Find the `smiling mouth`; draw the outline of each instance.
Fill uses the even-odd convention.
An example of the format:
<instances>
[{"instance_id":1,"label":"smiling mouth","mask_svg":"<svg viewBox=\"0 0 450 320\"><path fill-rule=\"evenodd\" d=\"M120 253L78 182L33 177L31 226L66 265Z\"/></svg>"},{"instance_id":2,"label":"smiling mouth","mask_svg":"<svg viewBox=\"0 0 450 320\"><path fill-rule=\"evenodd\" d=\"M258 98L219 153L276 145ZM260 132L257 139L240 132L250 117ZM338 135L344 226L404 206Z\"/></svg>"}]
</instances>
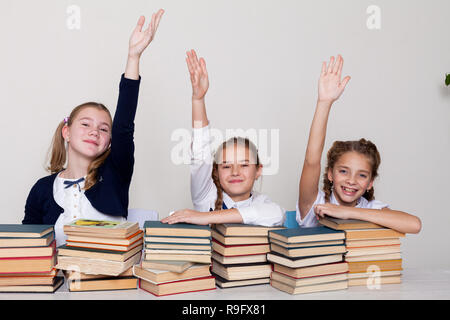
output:
<instances>
[{"instance_id":1,"label":"smiling mouth","mask_svg":"<svg viewBox=\"0 0 450 320\"><path fill-rule=\"evenodd\" d=\"M99 144L93 141L89 140L84 140L84 142L95 145L96 146L100 145Z\"/></svg>"},{"instance_id":2,"label":"smiling mouth","mask_svg":"<svg viewBox=\"0 0 450 320\"><path fill-rule=\"evenodd\" d=\"M349 195L354 195L358 190L356 189L342 186L341 188L344 193L344 194Z\"/></svg>"},{"instance_id":3,"label":"smiling mouth","mask_svg":"<svg viewBox=\"0 0 450 320\"><path fill-rule=\"evenodd\" d=\"M233 180L229 181L229 183L240 183L244 181L242 180Z\"/></svg>"}]
</instances>

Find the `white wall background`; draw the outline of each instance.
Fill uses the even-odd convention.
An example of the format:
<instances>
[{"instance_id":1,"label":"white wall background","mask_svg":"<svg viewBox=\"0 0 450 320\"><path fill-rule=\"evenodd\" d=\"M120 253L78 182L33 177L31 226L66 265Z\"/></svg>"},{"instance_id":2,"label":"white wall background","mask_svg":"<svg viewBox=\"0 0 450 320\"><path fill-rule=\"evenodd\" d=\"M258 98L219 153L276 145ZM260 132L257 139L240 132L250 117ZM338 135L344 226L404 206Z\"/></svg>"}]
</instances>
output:
<instances>
[{"instance_id":1,"label":"white wall background","mask_svg":"<svg viewBox=\"0 0 450 320\"><path fill-rule=\"evenodd\" d=\"M449 235L450 213L444 203L448 198L450 178L449 168L450 148L450 88L444 85L445 72L450 72L450 46L448 26L449 1L325 0L318 1L274 0L117 1L57 0L36 1L2 0L0 4L0 94L2 115L0 119L1 149L1 223L19 223L23 217L24 204L29 191L37 179L47 174L44 169L46 155L56 125L78 104L92 100L104 103L114 112L117 100L119 77L124 70L129 36L140 14L149 18L160 6L166 10L155 39L143 56L141 66L142 83L135 131L136 161L130 197L130 207L156 209L162 218L174 209L191 207L189 187L189 166L172 164L171 152L178 142L170 140L172 133L179 128L191 129L191 88L184 59L186 50L193 48L206 59L210 78L207 107L212 126L223 131L230 128L279 129L279 169L277 174L264 177L261 190L290 211L295 208L299 178L317 94L317 82L322 62L339 53L345 58L344 74L353 76L346 90L331 112L325 149L335 140L354 140L364 136L377 144L382 156L380 175L375 184L376 197L397 209L415 214L422 219L423 229L419 235L408 235L403 241L404 267L450 267ZM371 4L381 8L381 30L369 30L365 24L370 15L365 11ZM77 5L81 11L80 30L67 28L68 5Z\"/></svg>"}]
</instances>

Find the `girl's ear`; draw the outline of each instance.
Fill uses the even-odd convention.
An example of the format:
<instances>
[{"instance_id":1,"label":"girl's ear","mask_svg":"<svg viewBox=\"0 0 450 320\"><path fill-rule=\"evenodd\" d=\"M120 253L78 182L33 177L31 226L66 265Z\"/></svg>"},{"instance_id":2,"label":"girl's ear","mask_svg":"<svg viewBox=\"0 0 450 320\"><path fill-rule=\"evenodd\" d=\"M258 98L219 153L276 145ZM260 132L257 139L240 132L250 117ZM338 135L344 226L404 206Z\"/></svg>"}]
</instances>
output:
<instances>
[{"instance_id":1,"label":"girl's ear","mask_svg":"<svg viewBox=\"0 0 450 320\"><path fill-rule=\"evenodd\" d=\"M374 181L373 179L372 179L369 184L366 190L369 191L371 189L372 189Z\"/></svg>"},{"instance_id":2,"label":"girl's ear","mask_svg":"<svg viewBox=\"0 0 450 320\"><path fill-rule=\"evenodd\" d=\"M327 173L328 177L328 180L331 182L333 182L332 170L333 169L329 168Z\"/></svg>"},{"instance_id":3,"label":"girl's ear","mask_svg":"<svg viewBox=\"0 0 450 320\"><path fill-rule=\"evenodd\" d=\"M61 130L61 133L64 139L64 140L68 142L70 138L69 131L69 127L66 125L65 124Z\"/></svg>"},{"instance_id":4,"label":"girl's ear","mask_svg":"<svg viewBox=\"0 0 450 320\"><path fill-rule=\"evenodd\" d=\"M257 166L257 169L255 179L256 180L262 175L263 167L263 165L261 164Z\"/></svg>"}]
</instances>

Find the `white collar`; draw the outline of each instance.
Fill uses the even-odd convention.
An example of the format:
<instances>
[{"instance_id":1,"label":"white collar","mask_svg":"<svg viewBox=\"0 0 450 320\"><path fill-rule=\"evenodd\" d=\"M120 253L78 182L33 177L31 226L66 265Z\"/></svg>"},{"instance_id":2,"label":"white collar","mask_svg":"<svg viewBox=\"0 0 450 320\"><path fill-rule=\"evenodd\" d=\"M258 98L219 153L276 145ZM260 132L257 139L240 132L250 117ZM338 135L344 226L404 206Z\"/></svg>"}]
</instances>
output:
<instances>
[{"instance_id":1,"label":"white collar","mask_svg":"<svg viewBox=\"0 0 450 320\"><path fill-rule=\"evenodd\" d=\"M223 192L223 201L228 209L236 208L245 207L249 206L252 202L253 200L253 192L251 195L248 199L236 202L235 203L227 193Z\"/></svg>"}]
</instances>

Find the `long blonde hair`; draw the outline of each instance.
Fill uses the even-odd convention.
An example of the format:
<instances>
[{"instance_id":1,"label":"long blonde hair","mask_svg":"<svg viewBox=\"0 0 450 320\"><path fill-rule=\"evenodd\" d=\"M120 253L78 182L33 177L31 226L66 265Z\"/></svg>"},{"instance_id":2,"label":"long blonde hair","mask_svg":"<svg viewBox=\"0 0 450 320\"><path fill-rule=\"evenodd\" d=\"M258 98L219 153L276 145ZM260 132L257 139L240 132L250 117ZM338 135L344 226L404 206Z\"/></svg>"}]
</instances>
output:
<instances>
[{"instance_id":1,"label":"long blonde hair","mask_svg":"<svg viewBox=\"0 0 450 320\"><path fill-rule=\"evenodd\" d=\"M62 128L66 125L70 127L80 111L86 108L91 107L104 111L108 114L109 118L112 124L112 118L110 112L103 104L95 102L87 102L75 107L72 111L69 117L61 121L55 130L49 152L49 163L47 170L52 174L57 173L65 169L67 154L64 137L62 135ZM87 190L91 188L97 181L97 169L101 166L108 156L110 152L110 146L108 149L90 163L85 181L85 185L84 189Z\"/></svg>"},{"instance_id":2,"label":"long blonde hair","mask_svg":"<svg viewBox=\"0 0 450 320\"><path fill-rule=\"evenodd\" d=\"M212 178L217 190L217 197L214 210L221 210L223 203L223 189L220 183L218 169L218 165L221 161L219 159L226 147L233 145L242 145L254 155L256 159L255 165L258 167L260 166L260 161L257 148L248 138L238 137L232 137L226 141L221 144L216 152L213 163Z\"/></svg>"}]
</instances>

